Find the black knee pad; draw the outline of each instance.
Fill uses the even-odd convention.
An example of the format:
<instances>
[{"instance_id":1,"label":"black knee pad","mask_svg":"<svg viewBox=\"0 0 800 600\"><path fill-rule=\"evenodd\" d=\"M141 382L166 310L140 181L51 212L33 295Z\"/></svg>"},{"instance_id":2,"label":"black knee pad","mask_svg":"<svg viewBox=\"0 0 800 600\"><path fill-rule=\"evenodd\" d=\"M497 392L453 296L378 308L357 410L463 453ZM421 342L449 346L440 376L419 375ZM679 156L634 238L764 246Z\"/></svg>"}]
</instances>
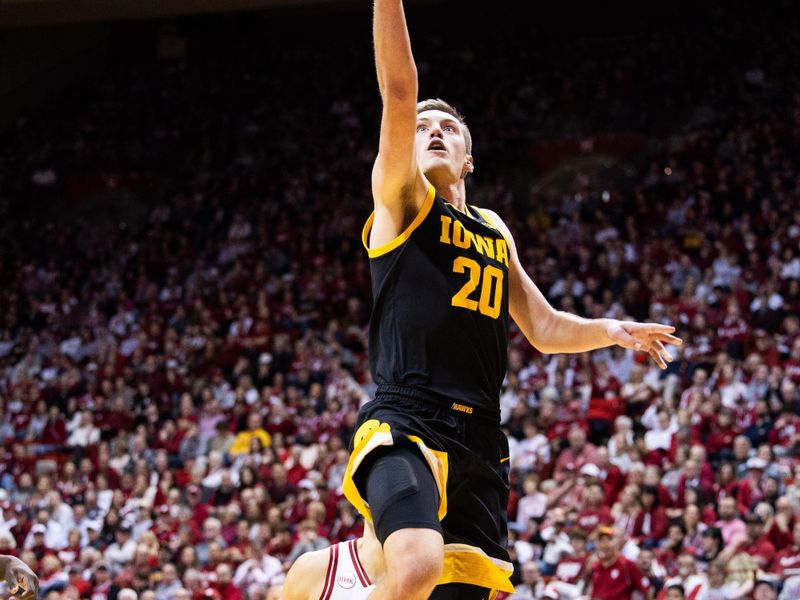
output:
<instances>
[{"instance_id":1,"label":"black knee pad","mask_svg":"<svg viewBox=\"0 0 800 600\"><path fill-rule=\"evenodd\" d=\"M400 529L415 528L427 528L443 532L438 516L439 493L431 470L417 450L410 448L393 449L376 459L366 477L366 498L369 505L377 538L383 544L390 534Z\"/></svg>"}]
</instances>

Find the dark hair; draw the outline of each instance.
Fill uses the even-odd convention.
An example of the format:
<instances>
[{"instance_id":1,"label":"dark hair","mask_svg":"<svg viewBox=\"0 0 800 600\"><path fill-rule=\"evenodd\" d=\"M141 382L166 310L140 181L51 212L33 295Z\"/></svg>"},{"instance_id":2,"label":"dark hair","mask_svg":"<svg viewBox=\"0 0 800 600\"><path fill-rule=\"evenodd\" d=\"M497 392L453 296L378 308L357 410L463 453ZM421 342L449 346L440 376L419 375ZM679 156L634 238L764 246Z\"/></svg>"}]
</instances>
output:
<instances>
[{"instance_id":1,"label":"dark hair","mask_svg":"<svg viewBox=\"0 0 800 600\"><path fill-rule=\"evenodd\" d=\"M710 537L714 539L717 543L720 550L723 544L723 537L720 528L714 526L710 526L702 532L701 537Z\"/></svg>"},{"instance_id":2,"label":"dark hair","mask_svg":"<svg viewBox=\"0 0 800 600\"><path fill-rule=\"evenodd\" d=\"M642 496L646 494L652 495L654 498L653 506L654 508L660 505L660 499L658 489L656 486L650 485L644 485L641 489L640 495Z\"/></svg>"},{"instance_id":3,"label":"dark hair","mask_svg":"<svg viewBox=\"0 0 800 600\"><path fill-rule=\"evenodd\" d=\"M675 590L679 591L681 595L681 597L685 597L685 591L684 587L680 584L672 584L668 586L667 585L666 591Z\"/></svg>"},{"instance_id":4,"label":"dark hair","mask_svg":"<svg viewBox=\"0 0 800 600\"><path fill-rule=\"evenodd\" d=\"M684 524L681 520L673 520L669 522L668 527L678 527L683 535L685 536L687 534L687 530L685 525Z\"/></svg>"},{"instance_id":5,"label":"dark hair","mask_svg":"<svg viewBox=\"0 0 800 600\"><path fill-rule=\"evenodd\" d=\"M417 114L431 110L438 110L451 115L458 121L462 128L463 135L465 139L467 155L472 153L472 139L471 134L464 117L457 109L447 102L441 99L429 99L418 102L417 107Z\"/></svg>"}]
</instances>

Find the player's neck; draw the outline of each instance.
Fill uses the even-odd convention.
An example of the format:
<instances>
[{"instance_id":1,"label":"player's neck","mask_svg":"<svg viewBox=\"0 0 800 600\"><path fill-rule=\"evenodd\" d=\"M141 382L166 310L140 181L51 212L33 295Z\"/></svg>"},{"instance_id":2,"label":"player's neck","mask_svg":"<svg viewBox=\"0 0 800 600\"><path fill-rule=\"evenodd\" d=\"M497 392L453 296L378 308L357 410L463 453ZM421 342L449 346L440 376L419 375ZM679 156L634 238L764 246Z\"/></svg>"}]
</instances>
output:
<instances>
[{"instance_id":1,"label":"player's neck","mask_svg":"<svg viewBox=\"0 0 800 600\"><path fill-rule=\"evenodd\" d=\"M374 583L379 580L385 575L386 569L385 562L383 558L383 550L378 540L374 538L370 539L366 539L362 537L357 542L357 550L359 559L371 581Z\"/></svg>"},{"instance_id":2,"label":"player's neck","mask_svg":"<svg viewBox=\"0 0 800 600\"><path fill-rule=\"evenodd\" d=\"M434 185L439 195L462 212L466 212L466 197L465 180L462 178L453 183L440 186Z\"/></svg>"}]
</instances>

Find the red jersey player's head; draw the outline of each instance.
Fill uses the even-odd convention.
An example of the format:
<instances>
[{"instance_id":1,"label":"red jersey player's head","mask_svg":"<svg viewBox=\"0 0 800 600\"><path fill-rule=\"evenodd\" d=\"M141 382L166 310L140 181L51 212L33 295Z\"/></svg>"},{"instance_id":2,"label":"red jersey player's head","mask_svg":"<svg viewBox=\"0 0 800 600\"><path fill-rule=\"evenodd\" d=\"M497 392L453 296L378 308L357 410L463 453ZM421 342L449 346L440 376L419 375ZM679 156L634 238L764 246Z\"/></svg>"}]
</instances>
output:
<instances>
[{"instance_id":1,"label":"red jersey player's head","mask_svg":"<svg viewBox=\"0 0 800 600\"><path fill-rule=\"evenodd\" d=\"M451 185L473 172L472 141L471 135L462 115L448 103L439 99L421 101L417 106L417 119L415 145L415 154L421 169L429 181L437 188L443 188Z\"/></svg>"}]
</instances>

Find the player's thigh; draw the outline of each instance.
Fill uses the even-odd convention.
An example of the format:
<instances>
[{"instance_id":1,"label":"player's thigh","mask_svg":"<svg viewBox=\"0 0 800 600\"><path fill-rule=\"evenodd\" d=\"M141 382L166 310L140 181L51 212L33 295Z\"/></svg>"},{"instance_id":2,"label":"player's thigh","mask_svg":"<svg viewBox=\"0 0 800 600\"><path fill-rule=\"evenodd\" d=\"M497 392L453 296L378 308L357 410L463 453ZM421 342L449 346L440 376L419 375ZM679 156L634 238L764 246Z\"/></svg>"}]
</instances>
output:
<instances>
[{"instance_id":1,"label":"player's thigh","mask_svg":"<svg viewBox=\"0 0 800 600\"><path fill-rule=\"evenodd\" d=\"M381 543L385 544L393 533L405 530L431 530L435 535L430 532L420 532L421 539L441 540L443 530L438 516L440 497L437 485L429 466L416 448L410 447L398 447L383 453L370 465L366 480L366 497L370 510L376 535ZM405 535L399 539L406 539Z\"/></svg>"},{"instance_id":2,"label":"player's thigh","mask_svg":"<svg viewBox=\"0 0 800 600\"><path fill-rule=\"evenodd\" d=\"M437 586L429 598L429 600L489 600L492 591L486 588L459 583L453 583Z\"/></svg>"}]
</instances>

